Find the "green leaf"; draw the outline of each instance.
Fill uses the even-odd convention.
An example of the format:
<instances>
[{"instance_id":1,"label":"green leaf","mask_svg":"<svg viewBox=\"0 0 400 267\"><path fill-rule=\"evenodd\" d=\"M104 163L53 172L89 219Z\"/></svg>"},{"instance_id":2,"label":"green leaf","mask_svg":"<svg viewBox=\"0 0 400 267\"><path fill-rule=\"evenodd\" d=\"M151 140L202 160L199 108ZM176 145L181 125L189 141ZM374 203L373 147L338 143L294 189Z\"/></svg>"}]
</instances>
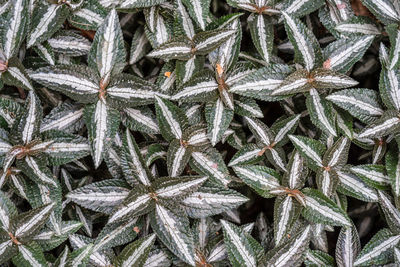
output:
<instances>
[{"instance_id":1,"label":"green leaf","mask_svg":"<svg viewBox=\"0 0 400 267\"><path fill-rule=\"evenodd\" d=\"M375 1L371 0L363 0L362 2L379 20L386 24L397 23L399 22L400 18L400 17L394 6L394 5L391 1L385 0L379 0Z\"/></svg>"},{"instance_id":2,"label":"green leaf","mask_svg":"<svg viewBox=\"0 0 400 267\"><path fill-rule=\"evenodd\" d=\"M378 117L383 116L383 110L381 106L377 92L370 89L361 88L357 89L346 89L329 95L325 98L332 102L350 113L354 117L364 122L369 123L373 121Z\"/></svg>"},{"instance_id":3,"label":"green leaf","mask_svg":"<svg viewBox=\"0 0 400 267\"><path fill-rule=\"evenodd\" d=\"M11 58L8 62L7 71L2 74L2 79L4 83L10 85L20 87L27 90L33 90L33 87L30 80L28 75L24 67L17 57L13 57L15 58Z\"/></svg>"},{"instance_id":4,"label":"green leaf","mask_svg":"<svg viewBox=\"0 0 400 267\"><path fill-rule=\"evenodd\" d=\"M393 247L397 246L400 241L400 235L393 235L389 229L383 228L371 238L371 239L365 246L357 257L354 263L354 266L369 266L372 264L384 264L389 262L392 257L393 253Z\"/></svg>"},{"instance_id":5,"label":"green leaf","mask_svg":"<svg viewBox=\"0 0 400 267\"><path fill-rule=\"evenodd\" d=\"M96 30L102 24L104 20L107 15L107 10L103 8L99 1L92 0L88 0L83 2L82 6L78 9L74 10L71 14L68 20L72 25L78 28L85 30Z\"/></svg>"},{"instance_id":6,"label":"green leaf","mask_svg":"<svg viewBox=\"0 0 400 267\"><path fill-rule=\"evenodd\" d=\"M56 203L51 203L53 204L48 204L43 206L39 208L33 209L27 212L20 214L14 218L11 227L12 232L16 238L24 239L28 239L33 237L41 228L47 221Z\"/></svg>"},{"instance_id":7,"label":"green leaf","mask_svg":"<svg viewBox=\"0 0 400 267\"><path fill-rule=\"evenodd\" d=\"M141 58L145 56L150 49L150 46L143 29L144 28L140 27L135 31L132 41L130 52L129 64L134 64L138 62Z\"/></svg>"},{"instance_id":8,"label":"green leaf","mask_svg":"<svg viewBox=\"0 0 400 267\"><path fill-rule=\"evenodd\" d=\"M252 164L256 163L262 159L262 153L261 155L262 149L258 145L254 144L245 144L232 158L228 165L229 166L231 167L237 165L241 165Z\"/></svg>"},{"instance_id":9,"label":"green leaf","mask_svg":"<svg viewBox=\"0 0 400 267\"><path fill-rule=\"evenodd\" d=\"M378 189L386 189L389 184L390 184L390 180L388 176L386 175L385 166L381 165L367 164L362 165L354 166L350 168L351 172L355 174L359 177L366 183L369 185Z\"/></svg>"},{"instance_id":10,"label":"green leaf","mask_svg":"<svg viewBox=\"0 0 400 267\"><path fill-rule=\"evenodd\" d=\"M335 124L335 119L333 111L332 105L323 98L321 98L317 90L311 87L309 96L307 96L307 108L310 114L310 118L313 123L319 128L327 134L331 135L335 137L337 136Z\"/></svg>"},{"instance_id":11,"label":"green leaf","mask_svg":"<svg viewBox=\"0 0 400 267\"><path fill-rule=\"evenodd\" d=\"M294 17L302 17L311 13L318 9L324 5L324 1L318 0L315 1L311 0L287 0L289 1L285 1L285 2L282 9L288 14L292 15Z\"/></svg>"},{"instance_id":12,"label":"green leaf","mask_svg":"<svg viewBox=\"0 0 400 267\"><path fill-rule=\"evenodd\" d=\"M351 69L355 63L359 61L363 56L371 44L375 37L370 35L366 35L364 36L358 36L347 38L342 38L329 44L323 51L324 59L324 67L340 73L345 73Z\"/></svg>"},{"instance_id":13,"label":"green leaf","mask_svg":"<svg viewBox=\"0 0 400 267\"><path fill-rule=\"evenodd\" d=\"M154 207L151 196L150 195L148 189L141 185L135 186L135 190L132 190L119 206L115 207L113 212L108 221L110 223L121 221L139 216L145 214Z\"/></svg>"},{"instance_id":14,"label":"green leaf","mask_svg":"<svg viewBox=\"0 0 400 267\"><path fill-rule=\"evenodd\" d=\"M89 261L90 256L93 250L93 244L87 244L73 251L68 257L67 262L67 266L74 266L81 267L85 267Z\"/></svg>"},{"instance_id":15,"label":"green leaf","mask_svg":"<svg viewBox=\"0 0 400 267\"><path fill-rule=\"evenodd\" d=\"M2 26L4 30L2 31L1 38L2 49L6 60L8 60L14 56L19 49L22 43L26 36L28 30L30 19L28 6L29 2L28 0L14 0L9 2L11 7L11 10L1 16L5 23Z\"/></svg>"},{"instance_id":16,"label":"green leaf","mask_svg":"<svg viewBox=\"0 0 400 267\"><path fill-rule=\"evenodd\" d=\"M80 105L72 104L68 102L63 102L63 103L51 110L49 114L42 119L40 130L41 133L51 130L61 130L65 132L75 132L83 127L83 109Z\"/></svg>"},{"instance_id":17,"label":"green leaf","mask_svg":"<svg viewBox=\"0 0 400 267\"><path fill-rule=\"evenodd\" d=\"M99 99L96 104L89 105L85 107L84 113L84 117L88 130L88 138L90 142L91 146L91 152L95 166L97 169L102 162L104 154L111 145L111 140L113 140L118 129L119 123L119 119L120 115L118 111L108 106L105 99Z\"/></svg>"},{"instance_id":18,"label":"green leaf","mask_svg":"<svg viewBox=\"0 0 400 267\"><path fill-rule=\"evenodd\" d=\"M36 44L40 43L46 40L56 32L62 25L69 14L69 10L67 6L63 4L59 5L55 4L50 4L46 2L40 2L34 10L32 19L31 24L31 29L28 35L27 40L27 48L31 47Z\"/></svg>"},{"instance_id":19,"label":"green leaf","mask_svg":"<svg viewBox=\"0 0 400 267\"><path fill-rule=\"evenodd\" d=\"M191 156L190 166L199 173L207 176L215 181L224 185L230 184L231 178L229 172L221 155L215 148L209 148L202 152L192 152Z\"/></svg>"},{"instance_id":20,"label":"green leaf","mask_svg":"<svg viewBox=\"0 0 400 267\"><path fill-rule=\"evenodd\" d=\"M190 1L188 0L183 0L183 3L187 6L189 14L193 18L203 31L205 30L207 25L207 21L210 15L210 0L194 0Z\"/></svg>"},{"instance_id":21,"label":"green leaf","mask_svg":"<svg viewBox=\"0 0 400 267\"><path fill-rule=\"evenodd\" d=\"M152 185L152 187L157 198L167 200L179 201L179 200L183 199L189 195L194 192L206 181L208 177L192 176L181 176L176 178L166 177L157 179Z\"/></svg>"},{"instance_id":22,"label":"green leaf","mask_svg":"<svg viewBox=\"0 0 400 267\"><path fill-rule=\"evenodd\" d=\"M19 246L19 254L12 258L13 263L17 266L26 267L34 266L43 267L49 266L42 251L40 247L37 243L33 242Z\"/></svg>"},{"instance_id":23,"label":"green leaf","mask_svg":"<svg viewBox=\"0 0 400 267\"><path fill-rule=\"evenodd\" d=\"M208 103L205 108L205 113L207 124L209 138L213 147L222 139L223 135L228 128L232 120L234 115L233 111L225 106L222 100L219 98L214 102Z\"/></svg>"},{"instance_id":24,"label":"green leaf","mask_svg":"<svg viewBox=\"0 0 400 267\"><path fill-rule=\"evenodd\" d=\"M316 189L307 188L302 190L304 197L306 205L302 211L302 215L308 220L317 223L321 223L334 226L351 226L351 221L347 214L332 201Z\"/></svg>"},{"instance_id":25,"label":"green leaf","mask_svg":"<svg viewBox=\"0 0 400 267\"><path fill-rule=\"evenodd\" d=\"M194 36L193 41L195 45L195 53L199 55L205 55L209 53L220 46L223 42L227 40L234 35L235 31L233 30L225 30L227 29L220 30L215 30L201 32L199 33Z\"/></svg>"},{"instance_id":26,"label":"green leaf","mask_svg":"<svg viewBox=\"0 0 400 267\"><path fill-rule=\"evenodd\" d=\"M268 63L271 61L273 45L274 34L273 33L273 26L269 18L262 14L251 14L248 19L248 24L250 28L250 31L253 42L258 52L266 63Z\"/></svg>"},{"instance_id":27,"label":"green leaf","mask_svg":"<svg viewBox=\"0 0 400 267\"><path fill-rule=\"evenodd\" d=\"M321 159L322 154L324 154L326 149L324 145L320 142L319 141L302 136L289 135L289 138L292 142L299 153L305 158L312 169L315 170L323 166L322 163L322 157Z\"/></svg>"},{"instance_id":28,"label":"green leaf","mask_svg":"<svg viewBox=\"0 0 400 267\"><path fill-rule=\"evenodd\" d=\"M400 213L398 209L391 203L391 201L387 195L383 192L382 191L378 191L379 199L379 203L382 209L386 219L386 221L391 231L395 234L399 234L400 218Z\"/></svg>"},{"instance_id":29,"label":"green leaf","mask_svg":"<svg viewBox=\"0 0 400 267\"><path fill-rule=\"evenodd\" d=\"M304 255L309 246L308 245L310 241L311 233L311 226L307 226L303 231L301 231L294 236L287 242L269 251L267 254L268 261L267 264L281 267L285 266L296 265L303 260Z\"/></svg>"},{"instance_id":30,"label":"green leaf","mask_svg":"<svg viewBox=\"0 0 400 267\"><path fill-rule=\"evenodd\" d=\"M194 244L192 231L190 229L189 221L185 214L177 209L172 210L168 209L161 205L157 204L156 205L155 211L151 213L150 217L151 222L151 226L153 230L162 243L181 260L191 265L195 265Z\"/></svg>"},{"instance_id":31,"label":"green leaf","mask_svg":"<svg viewBox=\"0 0 400 267\"><path fill-rule=\"evenodd\" d=\"M205 185L200 188L195 192L186 197L182 202L182 206L183 205L189 217L194 218L207 218L205 217L216 215L229 210L236 208L249 200L249 199L240 194L236 191L219 186L211 186Z\"/></svg>"},{"instance_id":32,"label":"green leaf","mask_svg":"<svg viewBox=\"0 0 400 267\"><path fill-rule=\"evenodd\" d=\"M250 266L254 267L258 265L258 262L260 253L263 253L263 248L247 233L235 225L224 220L220 220L224 234L224 239L226 248L228 255L230 261L233 266Z\"/></svg>"},{"instance_id":33,"label":"green leaf","mask_svg":"<svg viewBox=\"0 0 400 267\"><path fill-rule=\"evenodd\" d=\"M398 150L397 148L391 148L386 154L385 159L387 175L389 176L392 189L392 191L396 197L400 196L400 172L399 167L400 169L399 159L400 161Z\"/></svg>"},{"instance_id":34,"label":"green leaf","mask_svg":"<svg viewBox=\"0 0 400 267\"><path fill-rule=\"evenodd\" d=\"M127 0L121 2L118 7L122 9L127 9L142 8L151 7L156 5L161 4L167 0Z\"/></svg>"},{"instance_id":35,"label":"green leaf","mask_svg":"<svg viewBox=\"0 0 400 267\"><path fill-rule=\"evenodd\" d=\"M346 195L368 202L378 202L378 196L376 190L367 185L363 180L359 178L355 175L347 171L337 171L338 178L340 182L338 186L337 191Z\"/></svg>"},{"instance_id":36,"label":"green leaf","mask_svg":"<svg viewBox=\"0 0 400 267\"><path fill-rule=\"evenodd\" d=\"M336 25L334 29L335 30L344 35L351 36L377 35L381 35L381 31L378 28L376 23L371 19L369 17L357 16L353 16L347 20Z\"/></svg>"},{"instance_id":37,"label":"green leaf","mask_svg":"<svg viewBox=\"0 0 400 267\"><path fill-rule=\"evenodd\" d=\"M299 63L304 65L307 71L311 71L322 59L321 51L317 40L313 34L299 19L295 18L287 13L285 12L281 12L284 18L285 26L286 31L291 42L295 49L295 61Z\"/></svg>"},{"instance_id":38,"label":"green leaf","mask_svg":"<svg viewBox=\"0 0 400 267\"><path fill-rule=\"evenodd\" d=\"M179 92L172 96L171 100L178 100L184 102L203 102L217 95L218 84L215 79L214 74L210 71L201 71L195 74L187 83L183 84L182 88Z\"/></svg>"},{"instance_id":39,"label":"green leaf","mask_svg":"<svg viewBox=\"0 0 400 267\"><path fill-rule=\"evenodd\" d=\"M144 266L145 262L147 259L150 251L154 243L156 235L152 234L144 238L138 240L130 244L124 248L115 260L116 266L136 266L140 267Z\"/></svg>"},{"instance_id":40,"label":"green leaf","mask_svg":"<svg viewBox=\"0 0 400 267\"><path fill-rule=\"evenodd\" d=\"M313 250L309 249L306 253L306 258L304 264L308 267L327 266L331 267L335 266L335 262L333 257L326 253L318 250Z\"/></svg>"},{"instance_id":41,"label":"green leaf","mask_svg":"<svg viewBox=\"0 0 400 267\"><path fill-rule=\"evenodd\" d=\"M130 190L128 189L128 185L123 180L113 179L109 179L107 180L101 181L80 187L66 194L66 198L81 206L86 208L92 210L100 212L107 214L111 214L114 208L120 204L129 194Z\"/></svg>"},{"instance_id":42,"label":"green leaf","mask_svg":"<svg viewBox=\"0 0 400 267\"><path fill-rule=\"evenodd\" d=\"M147 55L149 57L161 58L165 60L175 59L184 60L188 60L192 55L192 47L188 41L177 41L173 40L162 44L157 48Z\"/></svg>"},{"instance_id":43,"label":"green leaf","mask_svg":"<svg viewBox=\"0 0 400 267\"><path fill-rule=\"evenodd\" d=\"M50 67L45 67L37 69L36 71L30 74L30 78L48 88L62 93L81 103L93 103L97 99L100 89L98 80L99 80L98 76L88 67L81 65L62 65L64 66Z\"/></svg>"},{"instance_id":44,"label":"green leaf","mask_svg":"<svg viewBox=\"0 0 400 267\"><path fill-rule=\"evenodd\" d=\"M90 52L91 43L88 39L72 31L61 31L47 41L50 46L54 52L64 54L70 56L79 56L86 55Z\"/></svg>"},{"instance_id":45,"label":"green leaf","mask_svg":"<svg viewBox=\"0 0 400 267\"><path fill-rule=\"evenodd\" d=\"M234 166L232 167L238 177L245 183L256 191L260 195L266 198L271 197L270 190L276 188L280 186L279 182L280 178L279 174L274 170L264 166L252 165L245 165L241 166Z\"/></svg>"},{"instance_id":46,"label":"green leaf","mask_svg":"<svg viewBox=\"0 0 400 267\"><path fill-rule=\"evenodd\" d=\"M289 196L278 196L275 201L274 208L274 236L275 246L279 246L287 239L287 235L290 231L292 229L293 225L300 215L301 207L297 201L293 197Z\"/></svg>"},{"instance_id":47,"label":"green leaf","mask_svg":"<svg viewBox=\"0 0 400 267\"><path fill-rule=\"evenodd\" d=\"M137 234L136 230L141 231L142 226L141 219L136 218L129 220L115 223L107 224L98 235L94 242L93 250L98 251L102 251L118 246L126 244L130 242L136 238Z\"/></svg>"},{"instance_id":48,"label":"green leaf","mask_svg":"<svg viewBox=\"0 0 400 267\"><path fill-rule=\"evenodd\" d=\"M132 181L138 181L144 185L148 186L150 183L151 175L140 152L139 148L135 140L128 129L127 129L123 138L123 145L122 149L123 153L123 157L122 166L125 177L129 183L135 183Z\"/></svg>"},{"instance_id":49,"label":"green leaf","mask_svg":"<svg viewBox=\"0 0 400 267\"><path fill-rule=\"evenodd\" d=\"M400 111L400 75L399 71L395 69L391 70L390 69L382 68L380 75L379 86L380 95L384 103L387 107L395 109Z\"/></svg>"},{"instance_id":50,"label":"green leaf","mask_svg":"<svg viewBox=\"0 0 400 267\"><path fill-rule=\"evenodd\" d=\"M155 96L156 101L155 105L157 118L161 132L164 138L169 141L173 139L178 139L179 141L182 137L183 131L187 125L187 119L183 111L176 106L168 100L160 98L161 97Z\"/></svg>"},{"instance_id":51,"label":"green leaf","mask_svg":"<svg viewBox=\"0 0 400 267\"><path fill-rule=\"evenodd\" d=\"M101 79L101 84L107 85L112 76L121 72L126 64L126 54L122 32L117 13L113 8L105 19L103 23L98 29L94 38L88 58L88 63L91 68L97 69Z\"/></svg>"},{"instance_id":52,"label":"green leaf","mask_svg":"<svg viewBox=\"0 0 400 267\"><path fill-rule=\"evenodd\" d=\"M341 228L336 245L335 256L338 266L352 266L355 260L361 249L360 240L356 228L354 226L346 228Z\"/></svg>"}]
</instances>

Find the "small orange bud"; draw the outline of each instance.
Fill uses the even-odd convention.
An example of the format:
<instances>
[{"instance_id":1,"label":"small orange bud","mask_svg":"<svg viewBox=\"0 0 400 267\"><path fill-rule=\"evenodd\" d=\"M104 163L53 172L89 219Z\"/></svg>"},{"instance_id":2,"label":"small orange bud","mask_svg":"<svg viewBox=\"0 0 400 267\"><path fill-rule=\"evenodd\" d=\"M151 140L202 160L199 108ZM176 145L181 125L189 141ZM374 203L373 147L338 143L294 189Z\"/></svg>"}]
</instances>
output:
<instances>
[{"instance_id":1,"label":"small orange bud","mask_svg":"<svg viewBox=\"0 0 400 267\"><path fill-rule=\"evenodd\" d=\"M135 226L133 229L134 232L139 233L140 231L139 227Z\"/></svg>"},{"instance_id":2,"label":"small orange bud","mask_svg":"<svg viewBox=\"0 0 400 267\"><path fill-rule=\"evenodd\" d=\"M217 63L216 65L216 69L219 76L221 76L224 71L221 65Z\"/></svg>"},{"instance_id":3,"label":"small orange bud","mask_svg":"<svg viewBox=\"0 0 400 267\"><path fill-rule=\"evenodd\" d=\"M169 78L171 76L171 72L168 71L164 73L165 76Z\"/></svg>"}]
</instances>

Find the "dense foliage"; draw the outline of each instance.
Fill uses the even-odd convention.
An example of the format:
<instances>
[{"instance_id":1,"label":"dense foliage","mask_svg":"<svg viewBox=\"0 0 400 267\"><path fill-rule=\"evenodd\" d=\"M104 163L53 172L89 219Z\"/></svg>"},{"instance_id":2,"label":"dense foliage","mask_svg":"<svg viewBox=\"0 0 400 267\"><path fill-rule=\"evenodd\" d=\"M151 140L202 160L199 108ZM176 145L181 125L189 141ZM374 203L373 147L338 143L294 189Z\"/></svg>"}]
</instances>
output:
<instances>
[{"instance_id":1,"label":"dense foliage","mask_svg":"<svg viewBox=\"0 0 400 267\"><path fill-rule=\"evenodd\" d=\"M394 0L0 0L0 246L0 265L5 266L198 266L400 266L400 0Z\"/></svg>"}]
</instances>

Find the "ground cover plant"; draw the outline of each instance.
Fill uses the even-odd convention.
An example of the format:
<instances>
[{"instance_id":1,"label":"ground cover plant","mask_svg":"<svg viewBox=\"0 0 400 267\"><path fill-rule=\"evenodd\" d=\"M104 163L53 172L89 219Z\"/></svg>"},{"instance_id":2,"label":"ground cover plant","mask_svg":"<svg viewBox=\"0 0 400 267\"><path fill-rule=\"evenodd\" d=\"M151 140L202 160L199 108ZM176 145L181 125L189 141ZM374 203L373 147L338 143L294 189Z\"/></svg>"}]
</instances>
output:
<instances>
[{"instance_id":1,"label":"ground cover plant","mask_svg":"<svg viewBox=\"0 0 400 267\"><path fill-rule=\"evenodd\" d=\"M400 0L75 0L0 0L0 266L197 266L400 266Z\"/></svg>"}]
</instances>

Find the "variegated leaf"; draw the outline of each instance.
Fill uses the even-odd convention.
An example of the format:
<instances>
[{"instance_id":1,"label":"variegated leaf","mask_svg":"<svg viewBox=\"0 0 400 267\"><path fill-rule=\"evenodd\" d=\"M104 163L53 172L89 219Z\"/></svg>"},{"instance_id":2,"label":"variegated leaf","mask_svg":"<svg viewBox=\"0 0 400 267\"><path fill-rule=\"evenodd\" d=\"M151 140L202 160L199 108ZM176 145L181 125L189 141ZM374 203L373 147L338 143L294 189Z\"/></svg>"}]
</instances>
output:
<instances>
[{"instance_id":1,"label":"variegated leaf","mask_svg":"<svg viewBox=\"0 0 400 267\"><path fill-rule=\"evenodd\" d=\"M307 160L311 168L317 169L323 166L322 164L322 160L321 156L325 151L326 149L323 144L316 140L301 136L289 135L289 137L299 153Z\"/></svg>"},{"instance_id":2,"label":"variegated leaf","mask_svg":"<svg viewBox=\"0 0 400 267\"><path fill-rule=\"evenodd\" d=\"M191 265L195 265L194 246L192 231L190 230L189 221L185 214L179 211L179 209L175 209L172 211L158 204L157 204L154 212L151 213L151 225L153 230L157 235L157 236L164 245L168 247L171 252L172 252L183 261Z\"/></svg>"},{"instance_id":3,"label":"variegated leaf","mask_svg":"<svg viewBox=\"0 0 400 267\"><path fill-rule=\"evenodd\" d=\"M134 266L143 267L147 259L149 253L154 243L156 235L152 234L144 238L138 240L130 244L124 248L116 259L116 266L125 267Z\"/></svg>"},{"instance_id":4,"label":"variegated leaf","mask_svg":"<svg viewBox=\"0 0 400 267\"><path fill-rule=\"evenodd\" d=\"M155 105L157 118L161 133L166 140L178 139L179 141L182 137L183 131L187 125L187 119L185 115L182 110L181 110L171 102L169 100L163 99L161 97L155 96L156 101Z\"/></svg>"},{"instance_id":5,"label":"variegated leaf","mask_svg":"<svg viewBox=\"0 0 400 267\"><path fill-rule=\"evenodd\" d=\"M205 109L205 113L207 124L209 138L213 147L222 139L223 135L229 126L233 118L233 111L225 106L222 100L219 98L214 102L210 103L206 105Z\"/></svg>"}]
</instances>

